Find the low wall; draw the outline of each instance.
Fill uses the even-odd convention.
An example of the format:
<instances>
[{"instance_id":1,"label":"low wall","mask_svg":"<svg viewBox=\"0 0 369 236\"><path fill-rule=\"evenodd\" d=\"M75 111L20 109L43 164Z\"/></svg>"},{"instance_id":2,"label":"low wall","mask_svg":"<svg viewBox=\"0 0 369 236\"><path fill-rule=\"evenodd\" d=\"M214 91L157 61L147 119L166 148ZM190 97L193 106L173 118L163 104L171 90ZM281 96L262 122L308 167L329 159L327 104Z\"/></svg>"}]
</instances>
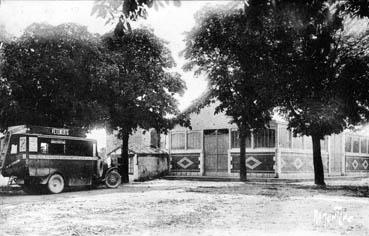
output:
<instances>
[{"instance_id":1,"label":"low wall","mask_svg":"<svg viewBox=\"0 0 369 236\"><path fill-rule=\"evenodd\" d=\"M167 154L153 155L141 155L139 154L133 157L133 167L134 169L133 174L134 178L132 178L136 181L142 181L162 176L167 174L169 170L169 157Z\"/></svg>"},{"instance_id":2,"label":"low wall","mask_svg":"<svg viewBox=\"0 0 369 236\"><path fill-rule=\"evenodd\" d=\"M274 174L275 152L247 152L246 155L245 160L246 168L248 173L270 173ZM232 153L231 156L231 173L239 173L240 164L240 160L239 153Z\"/></svg>"},{"instance_id":3,"label":"low wall","mask_svg":"<svg viewBox=\"0 0 369 236\"><path fill-rule=\"evenodd\" d=\"M313 150L281 148L281 149L258 150L252 149L246 152L246 163L247 173L249 177L270 178L280 178L293 179L314 178ZM202 169L203 161L202 152L175 152L170 155L170 175L179 176L202 176L204 173ZM369 154L358 154L346 153L345 160L345 171L344 175L369 176ZM232 177L239 177L239 152L235 149L230 149L228 157L228 171L227 176ZM329 161L333 161L337 162L342 160L342 156L335 156L335 160L330 160L328 151L323 150L321 151L324 173L326 176L333 175L329 171Z\"/></svg>"},{"instance_id":4,"label":"low wall","mask_svg":"<svg viewBox=\"0 0 369 236\"><path fill-rule=\"evenodd\" d=\"M184 153L180 154L172 154L171 156L171 160L170 165L171 163L171 172L196 172L200 173L200 153Z\"/></svg>"},{"instance_id":5,"label":"low wall","mask_svg":"<svg viewBox=\"0 0 369 236\"><path fill-rule=\"evenodd\" d=\"M365 155L353 154L346 153L345 158L345 167L346 175L351 175L368 176L369 174L369 155Z\"/></svg>"},{"instance_id":6,"label":"low wall","mask_svg":"<svg viewBox=\"0 0 369 236\"><path fill-rule=\"evenodd\" d=\"M292 178L297 177L295 178L313 177L314 175L313 155L312 151L295 150L291 149L284 149L286 150L281 150L280 154L280 160L279 164L280 174L279 173L280 178ZM327 174L328 172L328 152L322 152L322 158L324 173Z\"/></svg>"}]
</instances>

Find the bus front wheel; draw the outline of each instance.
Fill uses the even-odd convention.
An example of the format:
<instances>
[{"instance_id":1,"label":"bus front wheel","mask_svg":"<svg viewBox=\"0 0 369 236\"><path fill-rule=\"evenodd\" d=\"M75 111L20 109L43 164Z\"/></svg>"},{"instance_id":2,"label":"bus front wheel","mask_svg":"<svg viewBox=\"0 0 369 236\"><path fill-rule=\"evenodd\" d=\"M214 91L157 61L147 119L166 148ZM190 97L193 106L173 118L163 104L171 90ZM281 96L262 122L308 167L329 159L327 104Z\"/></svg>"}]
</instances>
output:
<instances>
[{"instance_id":1,"label":"bus front wheel","mask_svg":"<svg viewBox=\"0 0 369 236\"><path fill-rule=\"evenodd\" d=\"M49 179L47 184L47 188L50 193L54 194L61 193L64 189L65 184L64 181L63 177L59 174L53 174Z\"/></svg>"},{"instance_id":2,"label":"bus front wheel","mask_svg":"<svg viewBox=\"0 0 369 236\"><path fill-rule=\"evenodd\" d=\"M108 172L105 177L105 183L108 188L117 188L121 183L121 176L117 171L113 170L113 171Z\"/></svg>"}]
</instances>

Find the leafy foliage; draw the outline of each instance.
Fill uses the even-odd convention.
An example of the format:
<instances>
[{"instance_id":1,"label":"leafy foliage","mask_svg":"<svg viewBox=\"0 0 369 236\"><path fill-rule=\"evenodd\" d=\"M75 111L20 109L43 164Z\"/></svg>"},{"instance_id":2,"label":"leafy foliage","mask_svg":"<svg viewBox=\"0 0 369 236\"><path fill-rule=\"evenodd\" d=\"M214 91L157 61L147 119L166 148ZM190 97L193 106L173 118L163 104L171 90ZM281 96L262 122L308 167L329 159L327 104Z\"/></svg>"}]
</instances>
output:
<instances>
[{"instance_id":1,"label":"leafy foliage","mask_svg":"<svg viewBox=\"0 0 369 236\"><path fill-rule=\"evenodd\" d=\"M185 86L178 73L169 72L168 69L176 65L164 41L158 38L151 32L145 29L132 30L132 33L120 38L110 35L105 37L104 42L107 49L106 66L103 70L102 75L106 76L105 84L100 85L112 92L102 94L104 100L110 108L111 119L110 123L114 128L119 127L127 127L131 131L137 127L146 128L154 127L161 128L165 131L167 127L167 121L164 117L170 114L174 114L178 113L176 100L172 97L177 93L182 94L184 90Z\"/></svg>"},{"instance_id":2,"label":"leafy foliage","mask_svg":"<svg viewBox=\"0 0 369 236\"><path fill-rule=\"evenodd\" d=\"M112 34L106 35L103 41L106 49L105 65L100 67L101 84L99 84L101 101L109 110L109 120L107 121L111 129L119 130L119 137L123 140L122 147L122 161L128 161L128 140L129 134L139 127L146 129L154 127L159 132L165 132L173 125L168 116L178 114L177 103L173 96L176 94L182 94L185 88L185 84L181 79L179 74L171 72L169 69L175 65L174 61L164 41L158 38L150 31L146 29L137 29L128 34L118 37ZM126 162L122 167L121 172L126 182L128 179L128 162Z\"/></svg>"},{"instance_id":3,"label":"leafy foliage","mask_svg":"<svg viewBox=\"0 0 369 236\"><path fill-rule=\"evenodd\" d=\"M341 132L349 124L354 124L369 116L365 108L364 88L369 88L366 84L368 69L366 62L367 53L363 50L366 44L364 36L360 40L343 34L343 19L337 10L332 10L332 5L322 4L311 5L307 3L295 4L282 4L275 12L279 27L274 35L273 40L280 43L274 45L274 61L276 68L284 68L278 73L279 85L283 89L282 98L282 111L286 113L295 133L306 135L318 135L320 139L325 135ZM361 66L353 68L354 62Z\"/></svg>"},{"instance_id":4,"label":"leafy foliage","mask_svg":"<svg viewBox=\"0 0 369 236\"><path fill-rule=\"evenodd\" d=\"M270 120L271 110L275 105L285 114L295 134L312 136L314 148L314 166L316 170L316 184L324 184L324 179L319 140L326 135L340 132L350 124L355 124L369 117L367 95L369 91L368 76L368 63L367 36L356 39L343 34L344 30L343 20L348 14L361 17L366 15L367 6L349 1L324 1L250 0L244 11L220 12L207 12L201 19L199 24L189 35L187 39L186 58L190 59L186 69L197 68L197 72L206 72L210 80L213 96L219 99L221 104L216 111L225 111L239 127L241 132L248 129L262 127Z\"/></svg>"},{"instance_id":5,"label":"leafy foliage","mask_svg":"<svg viewBox=\"0 0 369 236\"><path fill-rule=\"evenodd\" d=\"M159 0L96 0L91 12L91 15L95 15L104 19L107 19L106 24L110 23L113 20L119 15L123 14L124 18L135 21L139 18L145 18L146 20L147 14L147 9L154 7L157 11L161 7L165 7L165 5L169 5L172 2L176 6L181 6L180 0L167 0L163 1Z\"/></svg>"},{"instance_id":6,"label":"leafy foliage","mask_svg":"<svg viewBox=\"0 0 369 236\"><path fill-rule=\"evenodd\" d=\"M216 108L216 112L224 111L226 115L231 117L233 123L236 123L240 131L241 141L244 145L244 139L251 129L255 130L265 128L271 119L273 109L276 105L276 92L273 82L269 64L271 55L269 51L264 50L270 48L271 42L264 30L270 28L272 25L270 21L264 21L256 16L265 9L257 7L256 6L245 14L242 10L224 11L220 11L216 9L199 14L198 25L187 35L185 57L191 61L185 67L185 69L197 68L196 73L207 73L210 83L210 96L219 100L220 104ZM244 152L245 146L241 144L241 158L244 158ZM241 179L245 177L241 166ZM241 163L245 163L241 159ZM243 166L244 170L247 168Z\"/></svg>"},{"instance_id":7,"label":"leafy foliage","mask_svg":"<svg viewBox=\"0 0 369 236\"><path fill-rule=\"evenodd\" d=\"M100 52L98 44L98 38L88 32L86 27L73 24L63 24L55 27L45 24L33 24L26 29L22 37L5 45L4 52L5 63L2 73L4 77L1 82L1 92L0 124L2 129L12 125L24 124L58 126L76 126L88 129L91 124L101 119L104 110L97 102L96 96L92 89L93 85L96 81L96 69L99 64Z\"/></svg>"},{"instance_id":8,"label":"leafy foliage","mask_svg":"<svg viewBox=\"0 0 369 236\"><path fill-rule=\"evenodd\" d=\"M260 34L260 28L247 28L248 16L239 10L228 12L211 11L206 13L198 19L199 25L188 34L185 57L191 61L184 68L188 70L193 68L197 69L196 73L207 72L210 81L211 91L211 96L220 100L221 104L217 107L216 112L223 111L234 119L232 121L240 126L244 125L245 130L264 127L271 117L271 108L273 108L273 92L266 87L274 88L270 85L271 80L265 80L269 72L265 69L268 65L264 64L265 58L269 56L267 52L262 51L265 45L269 43L265 37ZM268 27L266 24L261 27Z\"/></svg>"},{"instance_id":9,"label":"leafy foliage","mask_svg":"<svg viewBox=\"0 0 369 236\"><path fill-rule=\"evenodd\" d=\"M363 50L367 44L362 37L360 41L352 36L344 35L344 14L350 5L350 2L332 4L328 1L300 1L295 2L281 1L273 6L266 1L263 8L269 8L273 13L273 19L277 24L271 39L275 42L269 50L273 51L274 71L278 82L278 87L282 89L280 93L279 105L289 122L289 127L293 129L295 134L311 136L313 141L315 180L315 184L324 185L324 177L320 151L320 140L326 135L342 132L348 125L355 124L369 118L367 95L369 91L369 69L367 49ZM257 2L255 5L264 3ZM354 11L349 14L356 14Z\"/></svg>"},{"instance_id":10,"label":"leafy foliage","mask_svg":"<svg viewBox=\"0 0 369 236\"><path fill-rule=\"evenodd\" d=\"M369 1L365 0L348 0L342 3L343 4L342 7L345 12L353 16L364 17L369 17Z\"/></svg>"}]
</instances>

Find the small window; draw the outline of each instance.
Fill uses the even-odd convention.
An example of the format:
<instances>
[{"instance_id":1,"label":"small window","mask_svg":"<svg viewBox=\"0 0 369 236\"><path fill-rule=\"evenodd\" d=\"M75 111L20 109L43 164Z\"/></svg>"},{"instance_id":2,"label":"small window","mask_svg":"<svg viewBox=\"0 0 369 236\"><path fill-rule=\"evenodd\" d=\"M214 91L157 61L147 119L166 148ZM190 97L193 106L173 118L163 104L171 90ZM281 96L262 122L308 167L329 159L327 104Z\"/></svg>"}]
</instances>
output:
<instances>
[{"instance_id":1,"label":"small window","mask_svg":"<svg viewBox=\"0 0 369 236\"><path fill-rule=\"evenodd\" d=\"M38 138L36 137L29 137L29 152L38 152Z\"/></svg>"},{"instance_id":2,"label":"small window","mask_svg":"<svg viewBox=\"0 0 369 236\"><path fill-rule=\"evenodd\" d=\"M185 147L185 133L172 133L171 136L171 148L174 149L184 149Z\"/></svg>"},{"instance_id":3,"label":"small window","mask_svg":"<svg viewBox=\"0 0 369 236\"><path fill-rule=\"evenodd\" d=\"M290 129L289 131L286 126L281 126L279 129L279 143L280 147L286 148L290 148L291 146L291 141L292 137Z\"/></svg>"},{"instance_id":4,"label":"small window","mask_svg":"<svg viewBox=\"0 0 369 236\"><path fill-rule=\"evenodd\" d=\"M262 129L264 130L259 130L259 131L254 133L254 138L255 148L268 147L275 147L275 130L273 129Z\"/></svg>"},{"instance_id":5,"label":"small window","mask_svg":"<svg viewBox=\"0 0 369 236\"><path fill-rule=\"evenodd\" d=\"M16 154L18 153L18 149L19 137L15 136L12 136L10 142L10 154Z\"/></svg>"},{"instance_id":6,"label":"small window","mask_svg":"<svg viewBox=\"0 0 369 236\"><path fill-rule=\"evenodd\" d=\"M161 134L160 137L160 148L165 149L169 148L167 146L167 136L163 134Z\"/></svg>"},{"instance_id":7,"label":"small window","mask_svg":"<svg viewBox=\"0 0 369 236\"><path fill-rule=\"evenodd\" d=\"M4 147L3 148L5 138L3 137L1 138L0 139L0 147L1 151L2 151Z\"/></svg>"},{"instance_id":8,"label":"small window","mask_svg":"<svg viewBox=\"0 0 369 236\"><path fill-rule=\"evenodd\" d=\"M26 137L22 136L24 137L19 137L19 152L26 152L27 148L27 146Z\"/></svg>"},{"instance_id":9,"label":"small window","mask_svg":"<svg viewBox=\"0 0 369 236\"><path fill-rule=\"evenodd\" d=\"M65 146L66 145L62 144L56 143L58 144L51 144L49 148L49 153L55 155L61 155L65 154Z\"/></svg>"},{"instance_id":10,"label":"small window","mask_svg":"<svg viewBox=\"0 0 369 236\"><path fill-rule=\"evenodd\" d=\"M59 155L64 155L65 153L65 140L53 139L41 138L39 139L40 145L40 153L44 154Z\"/></svg>"},{"instance_id":11,"label":"small window","mask_svg":"<svg viewBox=\"0 0 369 236\"><path fill-rule=\"evenodd\" d=\"M363 138L361 140L361 153L367 153L367 139Z\"/></svg>"},{"instance_id":12,"label":"small window","mask_svg":"<svg viewBox=\"0 0 369 236\"><path fill-rule=\"evenodd\" d=\"M18 145L14 144L11 144L11 147L10 154L17 154L18 152Z\"/></svg>"},{"instance_id":13,"label":"small window","mask_svg":"<svg viewBox=\"0 0 369 236\"><path fill-rule=\"evenodd\" d=\"M292 144L293 149L303 149L303 137L301 136L296 136L298 137L294 137L293 136L292 141L293 139Z\"/></svg>"},{"instance_id":14,"label":"small window","mask_svg":"<svg viewBox=\"0 0 369 236\"><path fill-rule=\"evenodd\" d=\"M208 130L204 130L204 135L216 135L217 134L217 130L215 129L210 129Z\"/></svg>"},{"instance_id":15,"label":"small window","mask_svg":"<svg viewBox=\"0 0 369 236\"><path fill-rule=\"evenodd\" d=\"M96 155L97 153L97 147L95 143L93 143L93 155L94 157L98 155Z\"/></svg>"},{"instance_id":16,"label":"small window","mask_svg":"<svg viewBox=\"0 0 369 236\"><path fill-rule=\"evenodd\" d=\"M49 144L45 142L41 142L40 145L40 153L44 154L48 154L49 152Z\"/></svg>"},{"instance_id":17,"label":"small window","mask_svg":"<svg viewBox=\"0 0 369 236\"><path fill-rule=\"evenodd\" d=\"M231 131L231 147L234 148L240 148L239 133L239 131L238 130L235 130ZM250 135L247 135L246 140L246 148L250 148L251 146L251 139Z\"/></svg>"},{"instance_id":18,"label":"small window","mask_svg":"<svg viewBox=\"0 0 369 236\"><path fill-rule=\"evenodd\" d=\"M352 138L353 137L346 136L345 143L345 152L351 152L351 148L352 144L351 146Z\"/></svg>"},{"instance_id":19,"label":"small window","mask_svg":"<svg viewBox=\"0 0 369 236\"><path fill-rule=\"evenodd\" d=\"M328 151L328 136L325 136L323 141L322 139L321 141L321 150Z\"/></svg>"},{"instance_id":20,"label":"small window","mask_svg":"<svg viewBox=\"0 0 369 236\"><path fill-rule=\"evenodd\" d=\"M201 133L199 132L188 132L187 135L187 148L190 149L200 149L201 147Z\"/></svg>"},{"instance_id":21,"label":"small window","mask_svg":"<svg viewBox=\"0 0 369 236\"><path fill-rule=\"evenodd\" d=\"M218 135L227 134L229 133L229 130L227 129L218 129L217 132Z\"/></svg>"},{"instance_id":22,"label":"small window","mask_svg":"<svg viewBox=\"0 0 369 236\"><path fill-rule=\"evenodd\" d=\"M353 152L355 153L359 153L359 138L357 137L353 139Z\"/></svg>"},{"instance_id":23,"label":"small window","mask_svg":"<svg viewBox=\"0 0 369 236\"><path fill-rule=\"evenodd\" d=\"M94 143L92 142L80 140L66 140L66 155L85 156L94 156L94 149L96 153L96 147Z\"/></svg>"},{"instance_id":24,"label":"small window","mask_svg":"<svg viewBox=\"0 0 369 236\"><path fill-rule=\"evenodd\" d=\"M304 149L311 150L313 149L312 141L312 137L310 136L304 136L304 142L305 146L304 144Z\"/></svg>"}]
</instances>

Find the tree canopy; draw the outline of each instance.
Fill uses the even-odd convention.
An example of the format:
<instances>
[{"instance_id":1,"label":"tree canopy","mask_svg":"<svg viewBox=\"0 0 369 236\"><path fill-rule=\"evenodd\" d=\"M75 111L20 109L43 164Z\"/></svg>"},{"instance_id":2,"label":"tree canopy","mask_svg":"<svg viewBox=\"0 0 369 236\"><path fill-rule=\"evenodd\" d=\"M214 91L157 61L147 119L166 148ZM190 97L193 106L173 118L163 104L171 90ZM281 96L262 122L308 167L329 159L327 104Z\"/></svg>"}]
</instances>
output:
<instances>
[{"instance_id":1,"label":"tree canopy","mask_svg":"<svg viewBox=\"0 0 369 236\"><path fill-rule=\"evenodd\" d=\"M125 19L134 21L140 18L147 18L147 9L152 7L156 10L169 4L173 3L174 6L180 6L181 4L180 0L166 0L162 1L150 0L97 0L92 8L91 15L95 15L102 18L107 19L106 23L108 24L113 20L119 18L116 16L122 15Z\"/></svg>"},{"instance_id":2,"label":"tree canopy","mask_svg":"<svg viewBox=\"0 0 369 236\"><path fill-rule=\"evenodd\" d=\"M171 121L168 116L178 114L177 103L174 97L175 94L182 94L185 88L184 80L182 81L179 74L169 71L175 64L169 50L166 46L165 42L154 35L150 30L144 29L135 29L130 34L126 34L121 37L111 34L105 36L103 40L106 51L106 56L100 72L101 78L99 87L101 102L108 107L109 117L108 123L111 129L118 130L120 139L122 137L122 161L128 161L128 140L129 136L136 128L140 127L144 129L152 128L156 128L158 132L166 132L171 125ZM128 177L128 165L124 165L121 173L126 175L126 182Z\"/></svg>"},{"instance_id":3,"label":"tree canopy","mask_svg":"<svg viewBox=\"0 0 369 236\"><path fill-rule=\"evenodd\" d=\"M320 150L320 140L326 135L340 132L350 124L355 124L368 117L368 64L367 33L358 38L344 34L344 21L347 17L358 16L366 16L365 4L357 5L351 2L305 1L255 1L248 2L244 10L228 12L213 11L207 12L187 38L186 56L190 61L187 66L207 73L212 85L212 94L222 102L217 111L225 110L226 114L232 117L234 122L244 119L248 122L248 129L260 127L269 121L271 108L276 107L284 114L289 122L289 128L293 129L295 135L310 135L313 139L315 179L316 184L325 185ZM238 123L241 133L244 128ZM243 151L241 146L241 157Z\"/></svg>"},{"instance_id":4,"label":"tree canopy","mask_svg":"<svg viewBox=\"0 0 369 236\"><path fill-rule=\"evenodd\" d=\"M47 24L33 24L26 29L24 34L18 39L9 43L4 46L4 57L5 61L2 72L1 91L0 126L3 129L9 126L21 124L46 125L62 127L67 126L76 126L88 129L92 123L101 119L103 109L99 105L92 89L96 79L96 69L99 64L100 51L97 37L89 33L86 27L74 24L63 24L55 27Z\"/></svg>"},{"instance_id":5,"label":"tree canopy","mask_svg":"<svg viewBox=\"0 0 369 236\"><path fill-rule=\"evenodd\" d=\"M283 48L278 44L274 45L278 53L274 54L275 68L283 68L277 75L279 86L283 91L280 95L280 110L285 114L288 121L295 134L311 136L313 141L315 180L317 185L325 185L320 150L320 140L326 135L341 132L350 125L354 125L369 118L368 101L369 84L368 43L367 33L361 36L346 35L344 22L345 12L350 10L350 14L365 15L365 11L353 11L354 7L349 1L342 5L338 2L330 5L327 1L315 2L308 2L292 3L285 3L275 8L275 13L278 23L278 34L273 35L273 40L277 42L284 42Z\"/></svg>"},{"instance_id":6,"label":"tree canopy","mask_svg":"<svg viewBox=\"0 0 369 236\"><path fill-rule=\"evenodd\" d=\"M256 130L265 128L271 119L273 109L276 105L276 95L273 83L268 57L272 56L268 50L270 43L270 38L266 37L265 28L271 28L270 22L263 22L262 19L255 19L255 16L265 9L255 7L250 14L245 14L242 10L224 11L215 9L199 14L198 23L191 32L187 35L185 57L190 60L185 67L185 69L191 69L196 68L198 73L205 72L209 78L210 84L211 96L219 100L220 104L216 108L216 112L224 111L224 113L232 118L231 122L237 124L240 132L240 144L241 148L240 163L241 179L246 179L245 154L245 141L246 135L250 135L250 130ZM262 25L250 24L251 19L261 21Z\"/></svg>"}]
</instances>

